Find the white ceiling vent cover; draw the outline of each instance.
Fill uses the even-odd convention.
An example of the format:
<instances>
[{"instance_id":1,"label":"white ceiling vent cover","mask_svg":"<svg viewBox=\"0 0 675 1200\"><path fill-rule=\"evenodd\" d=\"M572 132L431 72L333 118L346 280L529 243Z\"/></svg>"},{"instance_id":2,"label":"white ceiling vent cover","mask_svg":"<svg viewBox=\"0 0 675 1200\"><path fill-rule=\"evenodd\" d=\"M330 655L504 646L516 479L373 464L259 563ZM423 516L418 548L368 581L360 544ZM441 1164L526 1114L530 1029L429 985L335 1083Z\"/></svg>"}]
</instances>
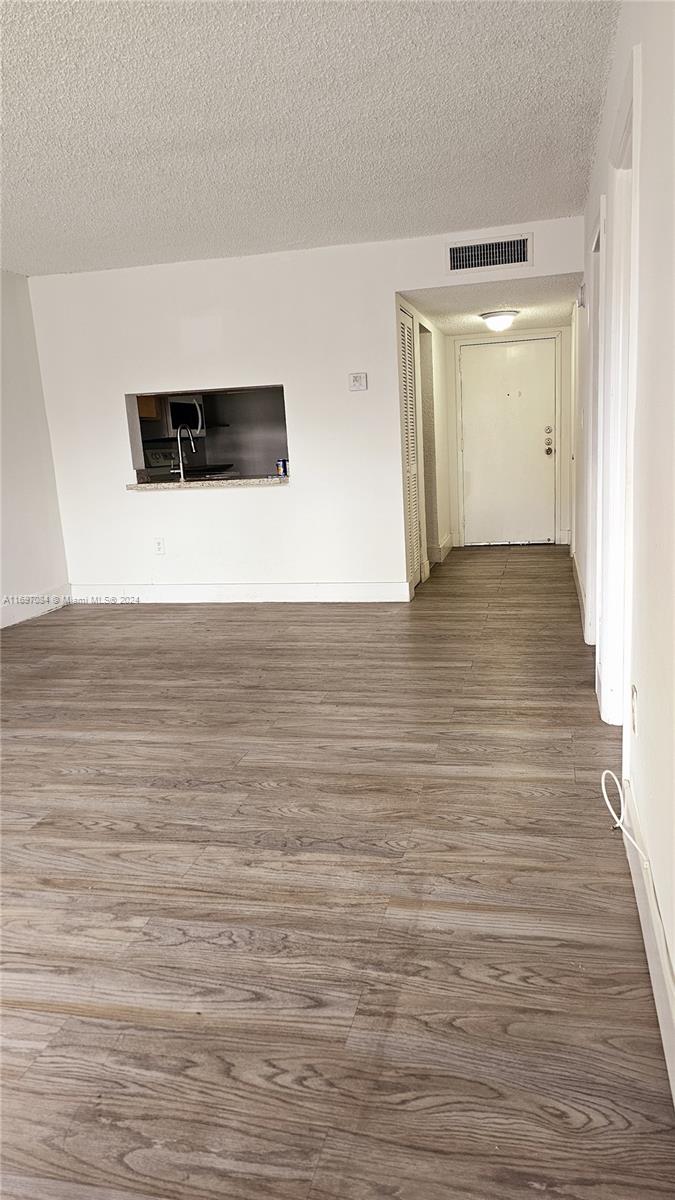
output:
<instances>
[{"instance_id":1,"label":"white ceiling vent cover","mask_svg":"<svg viewBox=\"0 0 675 1200\"><path fill-rule=\"evenodd\" d=\"M514 265L530 265L532 260L532 234L527 234L515 238L480 242L464 242L447 245L447 268L449 272L481 270L487 270Z\"/></svg>"}]
</instances>

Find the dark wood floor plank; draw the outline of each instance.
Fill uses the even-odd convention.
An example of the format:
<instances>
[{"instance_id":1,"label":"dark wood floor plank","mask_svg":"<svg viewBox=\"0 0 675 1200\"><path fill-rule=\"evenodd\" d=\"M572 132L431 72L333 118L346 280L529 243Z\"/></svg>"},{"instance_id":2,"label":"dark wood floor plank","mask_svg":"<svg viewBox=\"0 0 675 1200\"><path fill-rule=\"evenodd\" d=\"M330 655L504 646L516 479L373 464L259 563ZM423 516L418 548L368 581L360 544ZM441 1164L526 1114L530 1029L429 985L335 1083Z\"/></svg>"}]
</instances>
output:
<instances>
[{"instance_id":1,"label":"dark wood floor plank","mask_svg":"<svg viewBox=\"0 0 675 1200\"><path fill-rule=\"evenodd\" d=\"M539 1193L574 1200L664 1200L675 1191L675 1123L626 855L599 795L599 771L620 763L620 734L597 717L593 654L583 641L568 552L560 546L454 550L407 605L147 605L124 609L73 605L3 633L4 818L3 828L4 1194L9 1200L461 1200L520 1200ZM189 655L174 651L189 636Z\"/></svg>"},{"instance_id":2,"label":"dark wood floor plank","mask_svg":"<svg viewBox=\"0 0 675 1200\"><path fill-rule=\"evenodd\" d=\"M37 1056L41 1053L60 1030L64 1022L65 1018L38 1012L13 1012L7 1007L2 1015L2 1021L0 1027L0 1041L2 1061L2 1081L19 1079L25 1072Z\"/></svg>"},{"instance_id":3,"label":"dark wood floor plank","mask_svg":"<svg viewBox=\"0 0 675 1200\"><path fill-rule=\"evenodd\" d=\"M542 1194L563 1196L567 1200L668 1200L673 1194L667 1152L654 1163L646 1156L631 1157L624 1151L618 1159L595 1162L580 1147L566 1160L552 1153L551 1139L542 1128L532 1127L529 1140L522 1131L502 1130L502 1123L492 1125L490 1133L479 1141L485 1148L473 1155L453 1140L448 1153L429 1151L419 1146L400 1129L398 1137L380 1137L365 1121L361 1132L335 1132L328 1135L309 1195L309 1200L398 1200L455 1200L518 1200ZM534 1149L528 1154L526 1149L528 1142Z\"/></svg>"},{"instance_id":4,"label":"dark wood floor plank","mask_svg":"<svg viewBox=\"0 0 675 1200\"><path fill-rule=\"evenodd\" d=\"M120 1189L77 1183L70 1180L43 1178L32 1175L18 1175L4 1172L2 1180L4 1200L130 1200L130 1195L135 1200L152 1200L147 1193L142 1193L135 1188L132 1193L126 1188Z\"/></svg>"}]
</instances>

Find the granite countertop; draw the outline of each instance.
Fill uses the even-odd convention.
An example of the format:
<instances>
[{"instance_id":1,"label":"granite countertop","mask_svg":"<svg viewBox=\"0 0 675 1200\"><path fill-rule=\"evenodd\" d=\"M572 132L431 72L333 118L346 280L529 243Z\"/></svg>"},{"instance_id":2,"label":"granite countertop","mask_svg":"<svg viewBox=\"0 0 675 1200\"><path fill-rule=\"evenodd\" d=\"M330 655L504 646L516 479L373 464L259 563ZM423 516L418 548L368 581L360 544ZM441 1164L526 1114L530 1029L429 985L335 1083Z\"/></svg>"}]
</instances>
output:
<instances>
[{"instance_id":1,"label":"granite countertop","mask_svg":"<svg viewBox=\"0 0 675 1200\"><path fill-rule=\"evenodd\" d=\"M288 477L268 476L251 478L198 479L140 483L126 484L126 490L136 491L205 489L243 487L273 487L286 485L289 481Z\"/></svg>"}]
</instances>

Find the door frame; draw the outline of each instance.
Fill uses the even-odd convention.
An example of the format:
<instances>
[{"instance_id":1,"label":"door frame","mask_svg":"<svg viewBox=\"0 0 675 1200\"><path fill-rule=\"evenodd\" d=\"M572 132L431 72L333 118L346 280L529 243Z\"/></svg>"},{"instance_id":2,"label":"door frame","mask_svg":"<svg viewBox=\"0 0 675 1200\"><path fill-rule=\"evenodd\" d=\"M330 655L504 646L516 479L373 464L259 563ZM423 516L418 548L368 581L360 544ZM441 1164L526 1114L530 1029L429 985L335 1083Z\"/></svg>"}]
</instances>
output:
<instances>
[{"instance_id":1,"label":"door frame","mask_svg":"<svg viewBox=\"0 0 675 1200\"><path fill-rule=\"evenodd\" d=\"M609 153L607 194L604 209L605 252L601 304L602 330L602 374L598 389L597 530L596 563L596 689L602 720L623 727L623 777L630 778L630 732L632 715L631 679L633 559L633 500L634 432L637 386L638 275L639 183L642 72L640 46L634 46L616 113ZM614 495L617 501L610 521L607 516L607 498ZM609 458L602 452L606 438L611 444Z\"/></svg>"},{"instance_id":2,"label":"door frame","mask_svg":"<svg viewBox=\"0 0 675 1200\"><path fill-rule=\"evenodd\" d=\"M416 359L419 369L419 409L421 440L421 456L423 469L424 529L423 562L423 580L429 577L431 567L430 550L430 514L436 529L436 537L433 546L439 543L438 526L438 503L436 458L437 442L437 434L435 418L435 406L438 384L434 367L434 332L423 319L416 320L413 314L418 353ZM430 359L432 404L431 423L425 419L423 379L423 356L422 352L423 336L429 339L428 346ZM431 470L427 479L427 462L429 462Z\"/></svg>"},{"instance_id":3,"label":"door frame","mask_svg":"<svg viewBox=\"0 0 675 1200\"><path fill-rule=\"evenodd\" d=\"M563 369L563 329L557 327L497 335L458 336L454 340L454 381L455 385L457 430L456 443L457 450L458 510L458 546L465 546L464 466L463 442L462 387L460 368L461 347L472 345L488 345L547 340L555 342L555 390L554 403L555 419L554 544L566 544L569 540L570 530L562 527L562 512L561 495L563 476L562 468L563 452L566 460L567 474L567 501L569 507L571 478L570 443L569 412L563 413L564 406Z\"/></svg>"},{"instance_id":4,"label":"door frame","mask_svg":"<svg viewBox=\"0 0 675 1200\"><path fill-rule=\"evenodd\" d=\"M584 641L590 645L597 645L599 550L599 505L598 482L601 449L600 444L604 362L605 247L606 243L606 198L603 193L599 199L599 209L588 251L589 278L587 284L586 330L581 350L585 361L586 379L582 379L585 422L584 459L575 465L582 470L585 494L586 514L585 538L586 542L585 587L583 601Z\"/></svg>"},{"instance_id":5,"label":"door frame","mask_svg":"<svg viewBox=\"0 0 675 1200\"><path fill-rule=\"evenodd\" d=\"M415 588L428 579L430 572L427 545L426 518L426 502L424 470L423 427L421 405L421 395L419 335L419 317L412 307L400 301L397 295L396 309L397 335L397 360L398 364L402 478L403 488L405 546L406 558L406 576L412 598ZM405 417L400 352L398 344L398 334L401 313L412 321L413 333L413 378L418 504L418 519L420 546L420 580L415 582L409 552L405 493L406 489L405 436Z\"/></svg>"}]
</instances>

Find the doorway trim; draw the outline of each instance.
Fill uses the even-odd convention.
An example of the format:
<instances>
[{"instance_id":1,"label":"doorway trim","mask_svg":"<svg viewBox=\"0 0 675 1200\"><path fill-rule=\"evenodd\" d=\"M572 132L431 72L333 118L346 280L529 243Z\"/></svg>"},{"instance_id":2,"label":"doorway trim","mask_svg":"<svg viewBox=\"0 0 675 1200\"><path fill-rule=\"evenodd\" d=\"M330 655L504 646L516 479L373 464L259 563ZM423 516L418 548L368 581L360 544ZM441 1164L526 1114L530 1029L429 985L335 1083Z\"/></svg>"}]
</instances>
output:
<instances>
[{"instance_id":1,"label":"doorway trim","mask_svg":"<svg viewBox=\"0 0 675 1200\"><path fill-rule=\"evenodd\" d=\"M427 547L425 485L424 476L423 429L421 402L420 354L419 339L419 318L413 309L400 301L396 294L397 348L402 453L401 458L404 508L404 524L406 555L406 572L411 600L417 586L428 579L430 572ZM415 450L415 472L417 507L417 535L419 539L419 579L417 579L412 552L414 533L410 523L411 517L408 500L408 475L407 449L410 432L405 429L412 414L412 438ZM400 340L401 324L403 320L410 322L412 327L412 377L408 382L412 389L412 407L407 411L404 375L404 364L402 360Z\"/></svg>"},{"instance_id":2,"label":"doorway trim","mask_svg":"<svg viewBox=\"0 0 675 1200\"><path fill-rule=\"evenodd\" d=\"M606 197L603 192L599 199L599 209L586 255L588 272L585 332L580 349L585 362L585 377L580 380L582 391L579 398L584 407L584 458L580 464L585 494L586 517L584 534L586 547L585 576L585 590L579 589L583 620L583 633L586 644L595 646L597 642L598 587L600 531L598 479L600 470L600 441L604 362L605 247L606 243Z\"/></svg>"},{"instance_id":3,"label":"doorway trim","mask_svg":"<svg viewBox=\"0 0 675 1200\"><path fill-rule=\"evenodd\" d=\"M638 303L639 138L641 93L641 47L635 46L618 106L609 153L608 182L605 218L606 247L602 299L602 377L598 395L597 529L596 566L596 689L602 720L630 730L631 714L632 592L633 580L632 507ZM623 736L623 777L630 779L630 737Z\"/></svg>"},{"instance_id":4,"label":"doorway trim","mask_svg":"<svg viewBox=\"0 0 675 1200\"><path fill-rule=\"evenodd\" d=\"M563 456L565 460L564 468L567 472L567 498L569 507L571 479L571 430L565 427L569 425L569 412L564 412L564 400L563 375L563 328L556 327L549 329L544 328L500 335L457 336L454 340L454 380L456 403L457 434L456 438L457 458L457 470L458 546L465 546L464 475L462 399L462 384L460 370L460 355L463 346L505 344L516 342L551 340L555 341L555 448L554 515L555 544L565 544L569 542L570 530L562 525L563 514L561 500L563 473ZM565 330L571 337L571 329Z\"/></svg>"}]
</instances>

